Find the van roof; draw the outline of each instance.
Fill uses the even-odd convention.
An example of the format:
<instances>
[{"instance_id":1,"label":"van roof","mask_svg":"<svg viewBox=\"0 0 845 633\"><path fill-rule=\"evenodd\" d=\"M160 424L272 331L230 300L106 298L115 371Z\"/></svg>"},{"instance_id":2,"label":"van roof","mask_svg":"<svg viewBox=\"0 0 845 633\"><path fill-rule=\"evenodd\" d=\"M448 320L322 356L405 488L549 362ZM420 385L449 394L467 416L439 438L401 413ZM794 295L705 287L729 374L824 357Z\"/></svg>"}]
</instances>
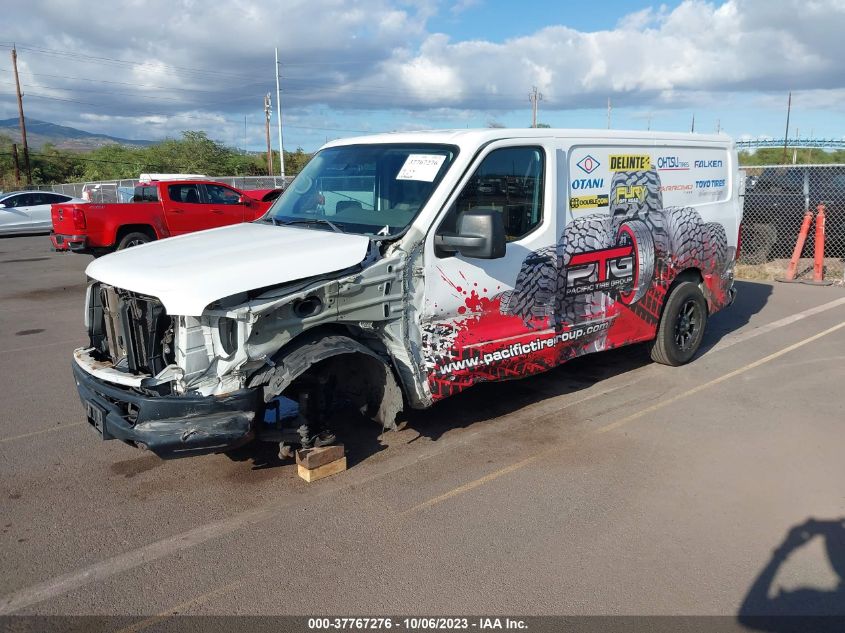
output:
<instances>
[{"instance_id":1,"label":"van roof","mask_svg":"<svg viewBox=\"0 0 845 633\"><path fill-rule=\"evenodd\" d=\"M686 144L733 147L734 140L725 134L713 135L647 131L592 129L518 128L482 128L475 129L435 130L385 133L340 139L328 143L322 147L330 147L354 144L399 143L432 143L457 145L463 149L479 146L492 141L515 138L535 139L540 138L562 138L575 140L604 141L640 141L645 143L658 145L668 142L682 142Z\"/></svg>"}]
</instances>

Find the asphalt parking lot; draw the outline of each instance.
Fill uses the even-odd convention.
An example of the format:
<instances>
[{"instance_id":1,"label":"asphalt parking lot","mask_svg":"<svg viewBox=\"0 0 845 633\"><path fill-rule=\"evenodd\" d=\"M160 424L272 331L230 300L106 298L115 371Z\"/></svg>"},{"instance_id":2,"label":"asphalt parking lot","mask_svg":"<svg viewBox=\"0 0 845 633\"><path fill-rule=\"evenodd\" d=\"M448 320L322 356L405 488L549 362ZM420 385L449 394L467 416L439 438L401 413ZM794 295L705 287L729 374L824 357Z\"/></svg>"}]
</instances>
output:
<instances>
[{"instance_id":1,"label":"asphalt parking lot","mask_svg":"<svg viewBox=\"0 0 845 633\"><path fill-rule=\"evenodd\" d=\"M406 429L379 437L379 429L363 428L351 448L349 472L309 485L298 478L291 464L258 459L236 462L220 455L165 462L118 442L100 442L85 421L70 372L71 349L86 342L82 326L86 256L55 254L44 236L0 239L0 529L0 614L128 614L148 616L132 630L153 629L171 614L718 614L845 611L845 441L844 437L845 289L741 282L736 304L711 319L703 353L692 364L676 369L652 364L640 346L584 358L534 379L479 387L412 417Z\"/></svg>"}]
</instances>

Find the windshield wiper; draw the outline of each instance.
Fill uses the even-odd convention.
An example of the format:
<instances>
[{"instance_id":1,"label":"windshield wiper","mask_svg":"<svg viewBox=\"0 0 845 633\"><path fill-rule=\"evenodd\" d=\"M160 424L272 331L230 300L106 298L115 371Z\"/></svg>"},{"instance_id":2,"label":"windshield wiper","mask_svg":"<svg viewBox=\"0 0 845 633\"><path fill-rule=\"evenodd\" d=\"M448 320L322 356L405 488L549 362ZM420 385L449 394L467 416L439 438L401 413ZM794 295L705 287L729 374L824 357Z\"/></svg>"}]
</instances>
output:
<instances>
[{"instance_id":1,"label":"windshield wiper","mask_svg":"<svg viewBox=\"0 0 845 633\"><path fill-rule=\"evenodd\" d=\"M255 221L260 222L272 222L274 226L275 225L278 227L279 223L275 218L271 216L266 216L268 217L262 217Z\"/></svg>"},{"instance_id":2,"label":"windshield wiper","mask_svg":"<svg viewBox=\"0 0 845 633\"><path fill-rule=\"evenodd\" d=\"M303 218L299 219L284 221L279 220L279 223L286 226L297 224L323 224L329 226L334 232L343 233L345 232L336 225L336 224L326 219L320 218Z\"/></svg>"}]
</instances>

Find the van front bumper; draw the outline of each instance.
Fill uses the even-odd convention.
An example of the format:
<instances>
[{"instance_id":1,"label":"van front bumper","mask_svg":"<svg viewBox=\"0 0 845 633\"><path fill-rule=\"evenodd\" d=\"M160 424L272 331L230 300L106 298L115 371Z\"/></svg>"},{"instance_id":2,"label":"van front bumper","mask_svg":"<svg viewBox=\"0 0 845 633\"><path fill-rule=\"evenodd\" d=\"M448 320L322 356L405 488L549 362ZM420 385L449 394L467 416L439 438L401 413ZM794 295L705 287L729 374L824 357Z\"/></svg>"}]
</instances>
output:
<instances>
[{"instance_id":1,"label":"van front bumper","mask_svg":"<svg viewBox=\"0 0 845 633\"><path fill-rule=\"evenodd\" d=\"M254 436L254 425L258 408L263 405L259 390L242 390L223 396L148 396L107 382L89 374L74 361L73 372L79 395L85 408L88 421L104 440L118 439L151 451L163 459L227 451L249 442Z\"/></svg>"}]
</instances>

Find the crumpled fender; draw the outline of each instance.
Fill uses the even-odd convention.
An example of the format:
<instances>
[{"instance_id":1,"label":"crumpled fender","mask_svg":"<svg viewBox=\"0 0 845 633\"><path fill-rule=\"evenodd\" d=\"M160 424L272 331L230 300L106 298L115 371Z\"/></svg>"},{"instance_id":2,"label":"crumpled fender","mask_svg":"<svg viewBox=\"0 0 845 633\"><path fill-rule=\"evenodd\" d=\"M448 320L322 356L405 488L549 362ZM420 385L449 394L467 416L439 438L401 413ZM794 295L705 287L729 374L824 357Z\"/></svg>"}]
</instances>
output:
<instances>
[{"instance_id":1,"label":"crumpled fender","mask_svg":"<svg viewBox=\"0 0 845 633\"><path fill-rule=\"evenodd\" d=\"M374 359L383 370L383 375L378 377L384 390L380 393L372 394L379 402L378 409L373 412L372 417L386 428L394 428L396 424L396 417L403 408L403 395L389 362L376 352L351 338L340 335L326 335L318 331L304 336L284 348L269 362L267 367L253 375L248 382L249 388L264 385L264 401L268 402L279 395L296 379L317 363L339 355L360 353Z\"/></svg>"}]
</instances>

